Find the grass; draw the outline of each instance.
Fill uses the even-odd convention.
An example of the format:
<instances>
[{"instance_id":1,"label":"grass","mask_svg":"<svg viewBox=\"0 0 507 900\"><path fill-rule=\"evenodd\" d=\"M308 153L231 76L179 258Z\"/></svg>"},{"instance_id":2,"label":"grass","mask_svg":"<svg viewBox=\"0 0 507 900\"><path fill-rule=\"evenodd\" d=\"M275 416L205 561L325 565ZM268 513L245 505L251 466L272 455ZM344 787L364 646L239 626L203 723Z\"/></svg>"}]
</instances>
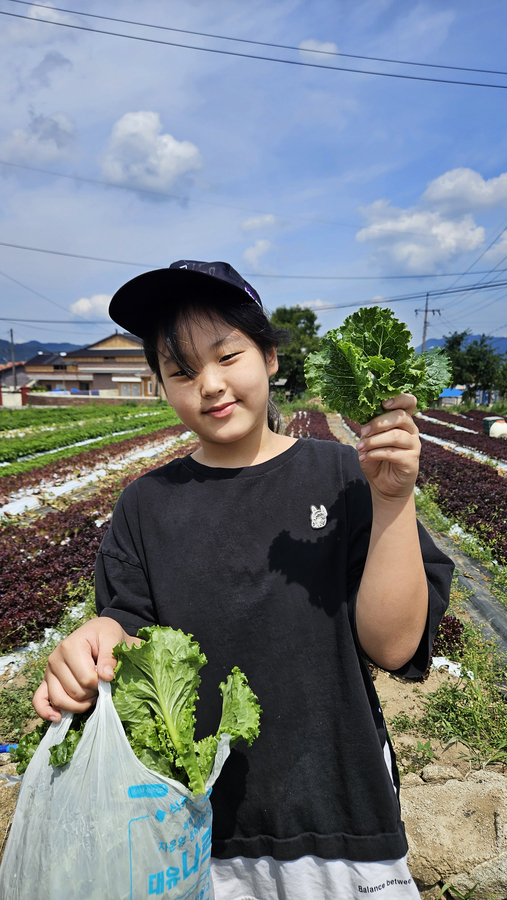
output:
<instances>
[{"instance_id":1,"label":"grass","mask_svg":"<svg viewBox=\"0 0 507 900\"><path fill-rule=\"evenodd\" d=\"M478 886L477 884L471 889L464 894L463 894L456 888L450 883L445 883L436 900L441 900L446 894L448 891L448 896L454 900L470 900L473 896Z\"/></svg>"},{"instance_id":2,"label":"grass","mask_svg":"<svg viewBox=\"0 0 507 900\"><path fill-rule=\"evenodd\" d=\"M496 643L484 638L481 628L463 619L462 648L451 656L452 661L460 663L462 668L462 677L455 681L444 681L437 690L424 696L425 709L422 715L411 717L406 714L397 715L388 723L394 734L407 733L428 738L426 743L418 742L417 747L409 751L402 751L400 760L403 772L416 771L432 760L431 744L429 739L434 738L443 743L459 742L468 748L470 766L476 769L494 763L507 764L507 704L503 688L507 674ZM459 617L467 591L454 582L451 597L451 612Z\"/></svg>"},{"instance_id":3,"label":"grass","mask_svg":"<svg viewBox=\"0 0 507 900\"><path fill-rule=\"evenodd\" d=\"M34 692L42 681L48 657L60 641L78 627L96 615L94 599L93 582L82 581L69 592L69 606L77 608L75 612L69 612L62 618L57 630L53 630L47 641L31 652L27 653L27 660L21 671L15 677L12 684L7 684L0 692L0 743L17 743L24 732L37 717L31 702Z\"/></svg>"}]
</instances>

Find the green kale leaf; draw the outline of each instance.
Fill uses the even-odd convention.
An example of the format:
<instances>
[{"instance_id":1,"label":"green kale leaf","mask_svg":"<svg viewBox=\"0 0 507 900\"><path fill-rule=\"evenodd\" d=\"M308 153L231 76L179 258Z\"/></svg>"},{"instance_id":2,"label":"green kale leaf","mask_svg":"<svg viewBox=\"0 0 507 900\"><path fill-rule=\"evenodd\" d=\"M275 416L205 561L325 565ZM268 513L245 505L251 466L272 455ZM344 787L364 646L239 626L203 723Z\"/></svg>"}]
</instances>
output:
<instances>
[{"instance_id":1,"label":"green kale leaf","mask_svg":"<svg viewBox=\"0 0 507 900\"><path fill-rule=\"evenodd\" d=\"M365 423L383 411L382 400L407 392L415 394L420 407L424 408L433 402L451 381L450 364L445 354L438 348L417 355L410 345L411 335L405 325L397 320L390 310L374 306L361 308L357 312L346 318L341 328L329 331L322 340L319 351L310 354L305 361L305 373L308 387L325 401L331 408L361 424Z\"/></svg>"}]
</instances>

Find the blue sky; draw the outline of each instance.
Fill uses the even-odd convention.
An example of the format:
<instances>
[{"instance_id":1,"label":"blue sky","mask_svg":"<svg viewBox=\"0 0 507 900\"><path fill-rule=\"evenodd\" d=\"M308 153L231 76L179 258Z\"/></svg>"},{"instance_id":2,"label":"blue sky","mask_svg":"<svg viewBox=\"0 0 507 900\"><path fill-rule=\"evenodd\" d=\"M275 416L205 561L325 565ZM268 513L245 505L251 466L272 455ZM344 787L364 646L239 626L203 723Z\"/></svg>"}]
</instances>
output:
<instances>
[{"instance_id":1,"label":"blue sky","mask_svg":"<svg viewBox=\"0 0 507 900\"><path fill-rule=\"evenodd\" d=\"M507 85L507 76L405 66L315 54L316 49L429 63L507 71L504 36L507 30L507 5L499 0L430 0L248 0L74 0L60 3L75 14L0 0L0 12L19 13L30 21L0 15L0 242L124 261L114 264L0 246L0 317L70 320L70 324L0 322L0 336L6 339L12 326L17 340L92 342L114 330L105 310L115 288L143 270L135 262L158 268L180 258L228 261L255 285L268 308L301 304L317 310L322 332L339 325L356 307L325 310L329 307L385 300L413 332L415 345L421 341L424 298L397 301L402 295L507 278L507 206L507 90L423 82L294 66L140 42L53 25L40 19L213 48L331 65ZM428 338L458 330L507 336L507 288L429 298L431 307L442 311L429 320ZM304 49L278 50L89 19L79 11Z\"/></svg>"}]
</instances>

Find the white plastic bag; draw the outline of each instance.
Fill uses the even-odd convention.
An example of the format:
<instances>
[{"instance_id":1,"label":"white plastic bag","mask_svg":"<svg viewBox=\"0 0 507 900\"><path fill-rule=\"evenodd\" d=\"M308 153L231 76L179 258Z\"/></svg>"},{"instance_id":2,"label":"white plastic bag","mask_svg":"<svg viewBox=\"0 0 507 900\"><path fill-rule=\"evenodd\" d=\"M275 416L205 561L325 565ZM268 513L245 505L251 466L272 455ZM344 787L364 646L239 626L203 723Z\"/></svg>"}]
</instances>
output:
<instances>
[{"instance_id":1,"label":"white plastic bag","mask_svg":"<svg viewBox=\"0 0 507 900\"><path fill-rule=\"evenodd\" d=\"M61 722L50 726L25 773L11 830L0 871L0 900L143 900L159 896L165 900L214 900L210 874L211 832L212 812L208 794L229 754L228 735L221 739L212 773L206 784L207 795L195 799L180 783L163 777L145 767L133 753L112 701L110 684L100 681L96 709L86 723L83 735L70 762L60 769L49 764L49 748L64 738L72 719L72 713L63 713Z\"/></svg>"}]
</instances>

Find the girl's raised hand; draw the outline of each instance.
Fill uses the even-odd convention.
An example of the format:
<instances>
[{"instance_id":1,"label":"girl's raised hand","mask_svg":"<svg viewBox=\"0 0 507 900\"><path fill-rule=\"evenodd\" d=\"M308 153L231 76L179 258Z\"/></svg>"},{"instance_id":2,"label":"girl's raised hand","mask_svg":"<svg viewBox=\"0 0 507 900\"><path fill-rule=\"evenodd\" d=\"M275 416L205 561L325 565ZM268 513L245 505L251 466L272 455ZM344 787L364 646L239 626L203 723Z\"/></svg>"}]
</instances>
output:
<instances>
[{"instance_id":1,"label":"girl's raised hand","mask_svg":"<svg viewBox=\"0 0 507 900\"><path fill-rule=\"evenodd\" d=\"M384 413L374 418L366 425L362 427L360 440L357 445L361 467L370 485L374 499L395 501L407 499L412 493L417 476L420 451L420 443L418 429L412 417L417 405L417 399L412 394L402 394L394 398L383 401Z\"/></svg>"}]
</instances>

